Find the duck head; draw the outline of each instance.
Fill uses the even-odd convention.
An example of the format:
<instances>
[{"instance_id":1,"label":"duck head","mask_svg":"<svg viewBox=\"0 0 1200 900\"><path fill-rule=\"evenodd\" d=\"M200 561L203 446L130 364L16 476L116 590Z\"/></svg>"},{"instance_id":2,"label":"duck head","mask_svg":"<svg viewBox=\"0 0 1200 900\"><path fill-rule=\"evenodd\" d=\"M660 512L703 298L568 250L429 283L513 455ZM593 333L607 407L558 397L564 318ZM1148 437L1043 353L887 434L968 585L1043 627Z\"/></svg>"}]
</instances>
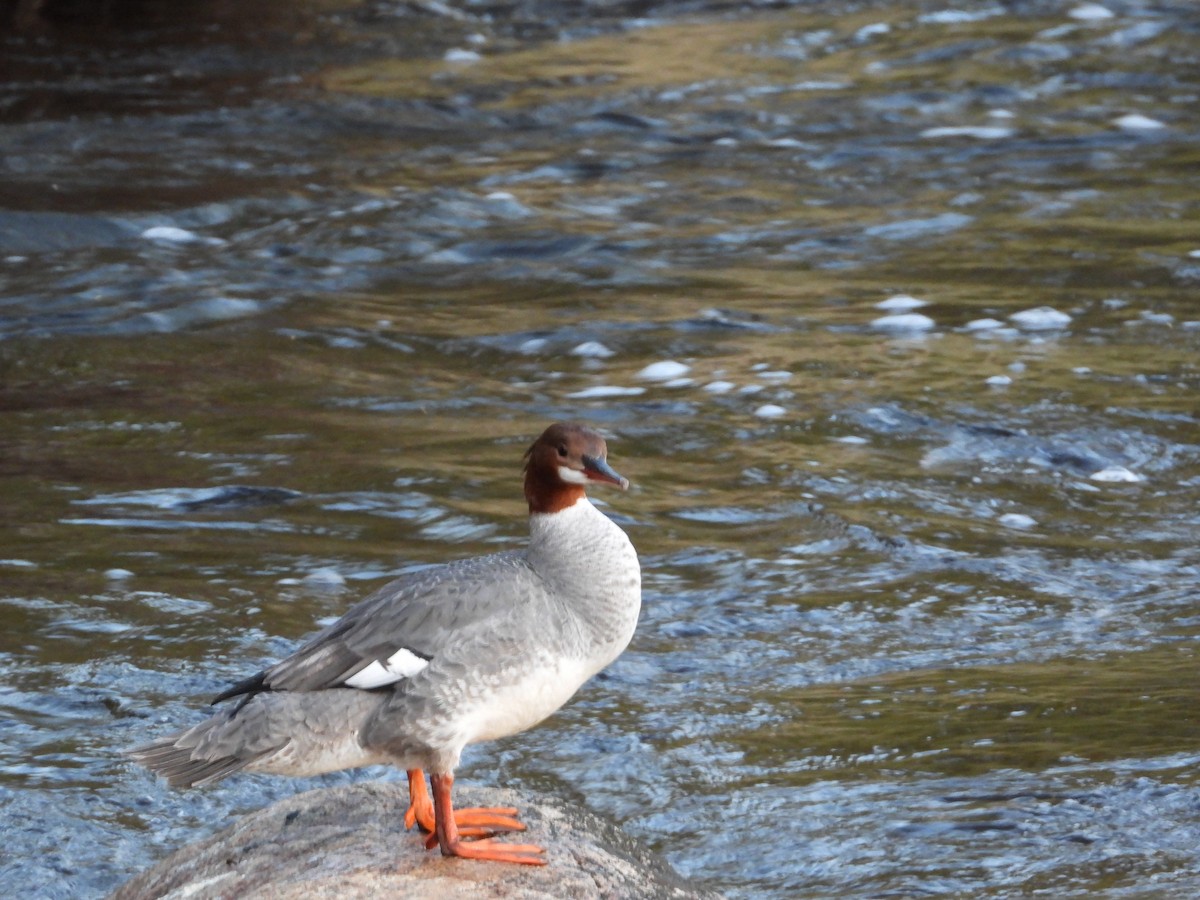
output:
<instances>
[{"instance_id":1,"label":"duck head","mask_svg":"<svg viewBox=\"0 0 1200 900\"><path fill-rule=\"evenodd\" d=\"M630 483L610 467L607 461L607 446L602 436L593 429L579 423L556 423L545 430L526 453L524 491L531 513L553 513L569 507L585 496L585 487L590 483L608 483L625 490Z\"/></svg>"}]
</instances>

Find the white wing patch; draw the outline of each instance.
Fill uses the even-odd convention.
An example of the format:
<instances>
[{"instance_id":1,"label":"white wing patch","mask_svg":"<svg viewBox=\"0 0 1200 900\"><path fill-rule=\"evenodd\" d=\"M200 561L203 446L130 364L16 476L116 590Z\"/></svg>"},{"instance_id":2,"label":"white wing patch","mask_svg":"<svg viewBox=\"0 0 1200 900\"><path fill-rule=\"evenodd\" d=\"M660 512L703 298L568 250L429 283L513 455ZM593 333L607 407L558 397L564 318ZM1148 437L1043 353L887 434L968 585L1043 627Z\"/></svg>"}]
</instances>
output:
<instances>
[{"instance_id":1,"label":"white wing patch","mask_svg":"<svg viewBox=\"0 0 1200 900\"><path fill-rule=\"evenodd\" d=\"M405 678L414 676L426 667L429 661L406 648L402 647L385 660L374 660L367 666L343 682L346 686L362 689L372 689L395 683Z\"/></svg>"}]
</instances>

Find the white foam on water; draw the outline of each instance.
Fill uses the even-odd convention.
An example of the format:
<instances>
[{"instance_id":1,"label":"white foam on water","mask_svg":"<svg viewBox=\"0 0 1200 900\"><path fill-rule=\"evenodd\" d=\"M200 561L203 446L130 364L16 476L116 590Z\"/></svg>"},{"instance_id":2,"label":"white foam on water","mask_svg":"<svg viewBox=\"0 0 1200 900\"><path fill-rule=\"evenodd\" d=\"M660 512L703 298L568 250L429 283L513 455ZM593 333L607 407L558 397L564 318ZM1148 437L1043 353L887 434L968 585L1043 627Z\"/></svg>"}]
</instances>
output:
<instances>
[{"instance_id":1,"label":"white foam on water","mask_svg":"<svg viewBox=\"0 0 1200 900\"><path fill-rule=\"evenodd\" d=\"M1042 306L1015 313L1009 316L1010 320L1023 329L1031 331L1038 331L1055 330L1065 328L1071 321L1071 316L1048 306Z\"/></svg>"},{"instance_id":2,"label":"white foam on water","mask_svg":"<svg viewBox=\"0 0 1200 900\"><path fill-rule=\"evenodd\" d=\"M1014 129L1001 126L942 126L928 128L920 132L921 138L932 139L947 137L968 137L983 140L997 140L1009 137L1015 133Z\"/></svg>"},{"instance_id":3,"label":"white foam on water","mask_svg":"<svg viewBox=\"0 0 1200 900\"><path fill-rule=\"evenodd\" d=\"M567 397L571 399L595 399L617 397L636 396L644 393L646 389L639 387L626 387L611 385L601 385L588 388L568 394Z\"/></svg>"},{"instance_id":4,"label":"white foam on water","mask_svg":"<svg viewBox=\"0 0 1200 900\"><path fill-rule=\"evenodd\" d=\"M907 294L897 294L875 304L875 308L888 312L895 313L908 312L927 305L927 301L924 301Z\"/></svg>"},{"instance_id":5,"label":"white foam on water","mask_svg":"<svg viewBox=\"0 0 1200 900\"><path fill-rule=\"evenodd\" d=\"M1007 513L998 518L999 523L1007 527L1017 529L1029 529L1037 526L1037 521L1028 515L1017 513Z\"/></svg>"},{"instance_id":6,"label":"white foam on water","mask_svg":"<svg viewBox=\"0 0 1200 900\"><path fill-rule=\"evenodd\" d=\"M969 322L964 326L964 330L971 332L989 331L1004 328L1004 323L999 320L992 318L981 318Z\"/></svg>"},{"instance_id":7,"label":"white foam on water","mask_svg":"<svg viewBox=\"0 0 1200 900\"><path fill-rule=\"evenodd\" d=\"M1148 131L1162 129L1166 127L1165 123L1147 116L1137 113L1131 113L1113 120L1113 124L1123 130L1132 131Z\"/></svg>"},{"instance_id":8,"label":"white foam on water","mask_svg":"<svg viewBox=\"0 0 1200 900\"><path fill-rule=\"evenodd\" d=\"M936 324L933 319L923 314L910 312L888 315L877 318L871 322L871 326L878 330L894 332L908 332L912 333L928 331L934 328Z\"/></svg>"},{"instance_id":9,"label":"white foam on water","mask_svg":"<svg viewBox=\"0 0 1200 900\"><path fill-rule=\"evenodd\" d=\"M668 381L682 376L690 371L690 366L673 360L663 360L648 365L638 372L636 377L643 380L660 381Z\"/></svg>"},{"instance_id":10,"label":"white foam on water","mask_svg":"<svg viewBox=\"0 0 1200 900\"><path fill-rule=\"evenodd\" d=\"M1144 481L1144 477L1123 466L1114 465L1106 467L1092 474L1089 478L1094 481L1109 483L1136 483Z\"/></svg>"},{"instance_id":11,"label":"white foam on water","mask_svg":"<svg viewBox=\"0 0 1200 900\"><path fill-rule=\"evenodd\" d=\"M599 342L595 341L588 341L575 346L570 352L572 355L589 358L602 359L612 357L616 352Z\"/></svg>"},{"instance_id":12,"label":"white foam on water","mask_svg":"<svg viewBox=\"0 0 1200 900\"><path fill-rule=\"evenodd\" d=\"M1114 17L1114 13L1107 8L1099 4L1091 3L1084 3L1068 11L1068 16L1079 21L1100 21L1110 19Z\"/></svg>"}]
</instances>

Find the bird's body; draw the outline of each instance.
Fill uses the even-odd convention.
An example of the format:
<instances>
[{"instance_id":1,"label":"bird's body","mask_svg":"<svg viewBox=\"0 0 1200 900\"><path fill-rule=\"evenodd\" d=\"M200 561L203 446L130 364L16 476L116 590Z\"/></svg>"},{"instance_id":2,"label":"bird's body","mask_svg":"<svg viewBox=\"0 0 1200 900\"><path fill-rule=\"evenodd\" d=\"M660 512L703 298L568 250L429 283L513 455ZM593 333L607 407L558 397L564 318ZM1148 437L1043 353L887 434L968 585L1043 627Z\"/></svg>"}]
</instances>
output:
<instances>
[{"instance_id":1,"label":"bird's body","mask_svg":"<svg viewBox=\"0 0 1200 900\"><path fill-rule=\"evenodd\" d=\"M412 573L381 587L280 662L227 690L213 702L236 698L236 702L191 729L130 751L132 756L179 787L210 783L240 770L299 776L383 763L407 769L414 797L408 818L428 828L446 854L540 864L540 848L460 838L521 828L512 810L452 811L449 788L464 745L519 733L545 719L569 699L585 681L616 658L631 640L640 608L640 572L635 551L624 532L588 502L582 486L591 480L627 485L606 463L604 440L584 426L558 424L548 429L529 451L524 488L530 508L530 540L525 550L461 560ZM425 792L423 769L433 774L434 804ZM463 834L446 835L455 821Z\"/></svg>"}]
</instances>

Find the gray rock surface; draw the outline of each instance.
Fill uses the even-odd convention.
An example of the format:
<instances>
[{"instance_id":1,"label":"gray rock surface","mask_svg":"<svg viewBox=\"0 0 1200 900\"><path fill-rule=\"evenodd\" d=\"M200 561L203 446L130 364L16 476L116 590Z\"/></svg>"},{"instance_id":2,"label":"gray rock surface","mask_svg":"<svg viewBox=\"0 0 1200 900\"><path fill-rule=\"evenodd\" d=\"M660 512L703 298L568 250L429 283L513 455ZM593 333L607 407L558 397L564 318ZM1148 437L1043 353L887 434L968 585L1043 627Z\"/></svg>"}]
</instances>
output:
<instances>
[{"instance_id":1,"label":"gray rock surface","mask_svg":"<svg viewBox=\"0 0 1200 900\"><path fill-rule=\"evenodd\" d=\"M649 898L715 898L719 895L691 886L654 853L596 815L553 798L528 799L511 790L455 787L455 803L461 806L516 806L529 830L502 839L538 844L547 849L548 866L538 867L445 858L437 851L424 851L421 833L402 828L408 789L401 783L367 782L303 793L246 816L213 836L182 848L119 888L109 900L184 900L296 900L312 898L393 898L511 898L515 900L571 900Z\"/></svg>"}]
</instances>

